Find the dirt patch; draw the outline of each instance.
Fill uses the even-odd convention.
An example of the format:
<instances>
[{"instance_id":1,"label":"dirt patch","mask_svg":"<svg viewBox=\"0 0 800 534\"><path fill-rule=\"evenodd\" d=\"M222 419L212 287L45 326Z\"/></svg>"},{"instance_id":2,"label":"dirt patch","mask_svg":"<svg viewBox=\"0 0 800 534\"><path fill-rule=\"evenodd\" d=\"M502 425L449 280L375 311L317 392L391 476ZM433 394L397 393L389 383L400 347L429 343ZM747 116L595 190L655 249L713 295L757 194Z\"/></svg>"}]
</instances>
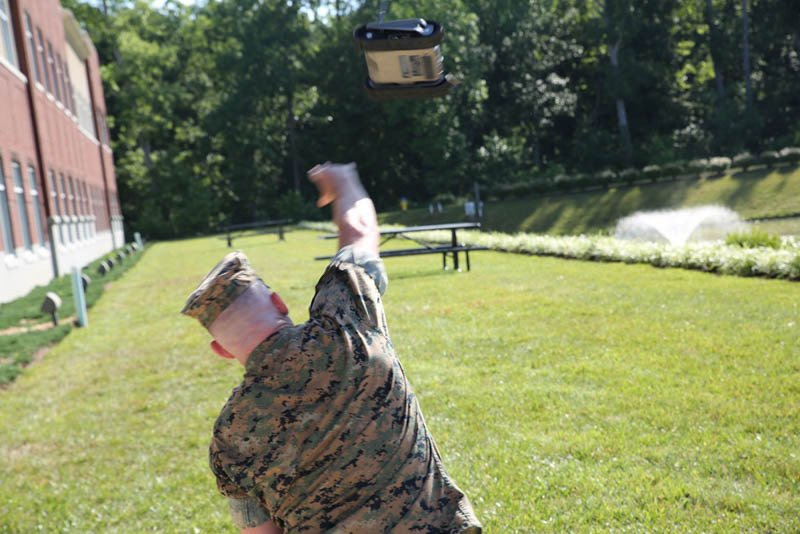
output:
<instances>
[{"instance_id":1,"label":"dirt patch","mask_svg":"<svg viewBox=\"0 0 800 534\"><path fill-rule=\"evenodd\" d=\"M22 368L26 368L30 366L34 365L42 361L47 353L54 347L52 346L39 347L32 356L32 361L28 363L22 365ZM0 391L5 391L11 388L15 382L13 379L11 382L5 383L0 384Z\"/></svg>"},{"instance_id":2,"label":"dirt patch","mask_svg":"<svg viewBox=\"0 0 800 534\"><path fill-rule=\"evenodd\" d=\"M21 320L22 325L8 328L0 331L0 336L4 336L30 332L35 331L42 331L54 328L54 325L50 322L35 324L31 326L25 326L25 323L29 323L33 320ZM76 320L76 316L72 316L60 319L60 324L70 323Z\"/></svg>"}]
</instances>

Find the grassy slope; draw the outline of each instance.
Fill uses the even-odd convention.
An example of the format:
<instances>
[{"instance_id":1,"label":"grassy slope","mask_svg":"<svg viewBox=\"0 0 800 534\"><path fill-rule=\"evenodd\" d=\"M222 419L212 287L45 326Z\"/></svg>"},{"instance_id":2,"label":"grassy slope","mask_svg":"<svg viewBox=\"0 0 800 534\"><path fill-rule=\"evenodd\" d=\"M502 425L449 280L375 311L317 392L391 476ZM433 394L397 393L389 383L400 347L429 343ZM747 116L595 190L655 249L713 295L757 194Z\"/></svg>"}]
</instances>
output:
<instances>
[{"instance_id":1,"label":"grassy slope","mask_svg":"<svg viewBox=\"0 0 800 534\"><path fill-rule=\"evenodd\" d=\"M603 264L485 252L475 254L471 273L442 272L435 256L388 259L391 282L385 301L394 343L453 477L468 492L488 532L640 531L671 532L800 532L800 363L799 284L775 280L747 279L633 265ZM213 418L242 373L235 365L210 356L208 335L193 321L176 315L186 295L226 250L223 241L207 238L156 244L124 278L113 285L90 312L90 328L76 330L0 397L0 532L33 532L41 524L50 532L231 532L224 500L217 495L207 466L206 449ZM314 282L324 265L309 258L330 251L333 243L317 241L310 232L292 232L283 244L266 235L237 241L267 281L281 292L297 320L305 320Z\"/></svg>"},{"instance_id":2,"label":"grassy slope","mask_svg":"<svg viewBox=\"0 0 800 534\"><path fill-rule=\"evenodd\" d=\"M520 231L542 233L567 234L591 233L612 227L617 219L640 210L660 209L711 204L719 204L730 207L746 218L761 217L800 213L800 168L784 168L771 171L764 169L747 172L737 172L721 177L679 182L650 184L584 193L488 203L483 222L484 228L512 233ZM409 210L406 214L394 212L381 215L381 223L414 224L449 222L463 218L463 206L449 206L444 214L429 215L426 209ZM786 229L786 233L800 233L796 224ZM776 226L768 231L782 231Z\"/></svg>"}]
</instances>

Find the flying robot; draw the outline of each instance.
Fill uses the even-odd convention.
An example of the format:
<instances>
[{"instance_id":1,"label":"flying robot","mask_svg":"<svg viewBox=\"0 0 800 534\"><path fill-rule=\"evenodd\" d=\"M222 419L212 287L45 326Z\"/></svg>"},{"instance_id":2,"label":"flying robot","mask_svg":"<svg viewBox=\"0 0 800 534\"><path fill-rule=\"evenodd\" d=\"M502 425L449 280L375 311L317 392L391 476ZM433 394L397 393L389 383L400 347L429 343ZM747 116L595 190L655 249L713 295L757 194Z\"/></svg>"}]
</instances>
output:
<instances>
[{"instance_id":1,"label":"flying robot","mask_svg":"<svg viewBox=\"0 0 800 534\"><path fill-rule=\"evenodd\" d=\"M444 72L443 57L440 46L444 33L443 25L438 22L417 18L392 21L383 21L388 7L388 0L381 0L378 21L360 26L353 31L353 41L357 48L364 53L368 70L368 77L365 82L364 89L368 97L374 100L401 100L434 98L446 95L458 82L451 75Z\"/></svg>"}]
</instances>

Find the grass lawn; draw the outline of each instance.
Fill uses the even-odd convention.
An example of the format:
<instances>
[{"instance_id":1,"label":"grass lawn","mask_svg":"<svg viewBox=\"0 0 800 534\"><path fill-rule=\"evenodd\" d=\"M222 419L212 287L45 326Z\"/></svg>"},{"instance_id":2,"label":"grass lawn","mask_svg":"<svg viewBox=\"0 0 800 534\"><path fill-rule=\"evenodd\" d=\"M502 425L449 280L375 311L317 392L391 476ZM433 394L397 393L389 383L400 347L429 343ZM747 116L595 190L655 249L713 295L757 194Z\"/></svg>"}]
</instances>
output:
<instances>
[{"instance_id":1,"label":"grass lawn","mask_svg":"<svg viewBox=\"0 0 800 534\"><path fill-rule=\"evenodd\" d=\"M390 285L384 300L393 340L451 474L471 499L488 532L800 532L800 284L777 280L739 278L637 265L594 263L488 252L474 253L471 273L442 272L438 256L387 259ZM186 296L226 250L224 240L204 238L154 244L125 276L113 284L90 311L90 328L77 329L0 395L0 532L132 532L201 533L232 532L224 499L218 495L207 462L207 445L215 416L242 374L237 364L211 356L208 336L195 321L177 315ZM268 283L282 293L296 322L305 320L313 286L325 265L310 258L331 251L334 243L319 241L313 232L290 232L285 243L264 235L236 241Z\"/></svg>"},{"instance_id":2,"label":"grass lawn","mask_svg":"<svg viewBox=\"0 0 800 534\"><path fill-rule=\"evenodd\" d=\"M558 196L538 197L487 203L482 224L484 228L508 233L523 232L566 234L594 233L611 229L618 219L640 210L666 209L711 204L718 204L731 208L744 218L756 218L795 214L800 214L800 168L781 167L773 170L759 169L746 172L735 170L724 176L677 182L665 182ZM446 206L445 213L430 215L426 209L411 209L407 213L397 212L381 214L381 224L431 224L464 219L463 205ZM762 226L767 231L800 235L800 218Z\"/></svg>"},{"instance_id":3,"label":"grass lawn","mask_svg":"<svg viewBox=\"0 0 800 534\"><path fill-rule=\"evenodd\" d=\"M76 315L71 275L67 274L52 280L46 286L37 286L26 295L7 303L0 304L0 387L13 380L23 372L23 367L33 361L38 351L56 343L69 333ZM82 272L92 279L85 294L87 308L91 308L102 294L105 286L121 277L139 258L140 252L135 252L121 260L116 260L116 267L104 275L97 273L98 265L114 253L106 254L87 265ZM61 307L58 311L59 325L48 329L38 329L52 326L52 317L41 312L41 306L47 292L55 292L61 299Z\"/></svg>"}]
</instances>

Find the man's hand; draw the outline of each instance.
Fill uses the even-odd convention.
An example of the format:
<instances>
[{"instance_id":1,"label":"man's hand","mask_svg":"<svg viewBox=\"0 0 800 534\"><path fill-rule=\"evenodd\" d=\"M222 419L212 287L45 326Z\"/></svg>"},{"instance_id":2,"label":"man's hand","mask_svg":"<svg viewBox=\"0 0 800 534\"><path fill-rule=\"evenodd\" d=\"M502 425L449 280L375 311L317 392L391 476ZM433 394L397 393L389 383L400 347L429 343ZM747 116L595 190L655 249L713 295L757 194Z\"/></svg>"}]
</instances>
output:
<instances>
[{"instance_id":1,"label":"man's hand","mask_svg":"<svg viewBox=\"0 0 800 534\"><path fill-rule=\"evenodd\" d=\"M378 238L377 219L374 206L361 183L354 163L346 164L333 164L329 162L316 166L308 171L308 177L317 187L320 194L317 205L321 207L333 202L333 216L339 230L339 248L351 245L365 250L371 254L378 255Z\"/></svg>"},{"instance_id":2,"label":"man's hand","mask_svg":"<svg viewBox=\"0 0 800 534\"><path fill-rule=\"evenodd\" d=\"M360 182L355 163L343 164L334 164L327 162L315 166L307 172L309 180L317 186L319 193L319 197L317 201L317 206L322 207L343 196L356 194L366 197L366 192Z\"/></svg>"}]
</instances>

